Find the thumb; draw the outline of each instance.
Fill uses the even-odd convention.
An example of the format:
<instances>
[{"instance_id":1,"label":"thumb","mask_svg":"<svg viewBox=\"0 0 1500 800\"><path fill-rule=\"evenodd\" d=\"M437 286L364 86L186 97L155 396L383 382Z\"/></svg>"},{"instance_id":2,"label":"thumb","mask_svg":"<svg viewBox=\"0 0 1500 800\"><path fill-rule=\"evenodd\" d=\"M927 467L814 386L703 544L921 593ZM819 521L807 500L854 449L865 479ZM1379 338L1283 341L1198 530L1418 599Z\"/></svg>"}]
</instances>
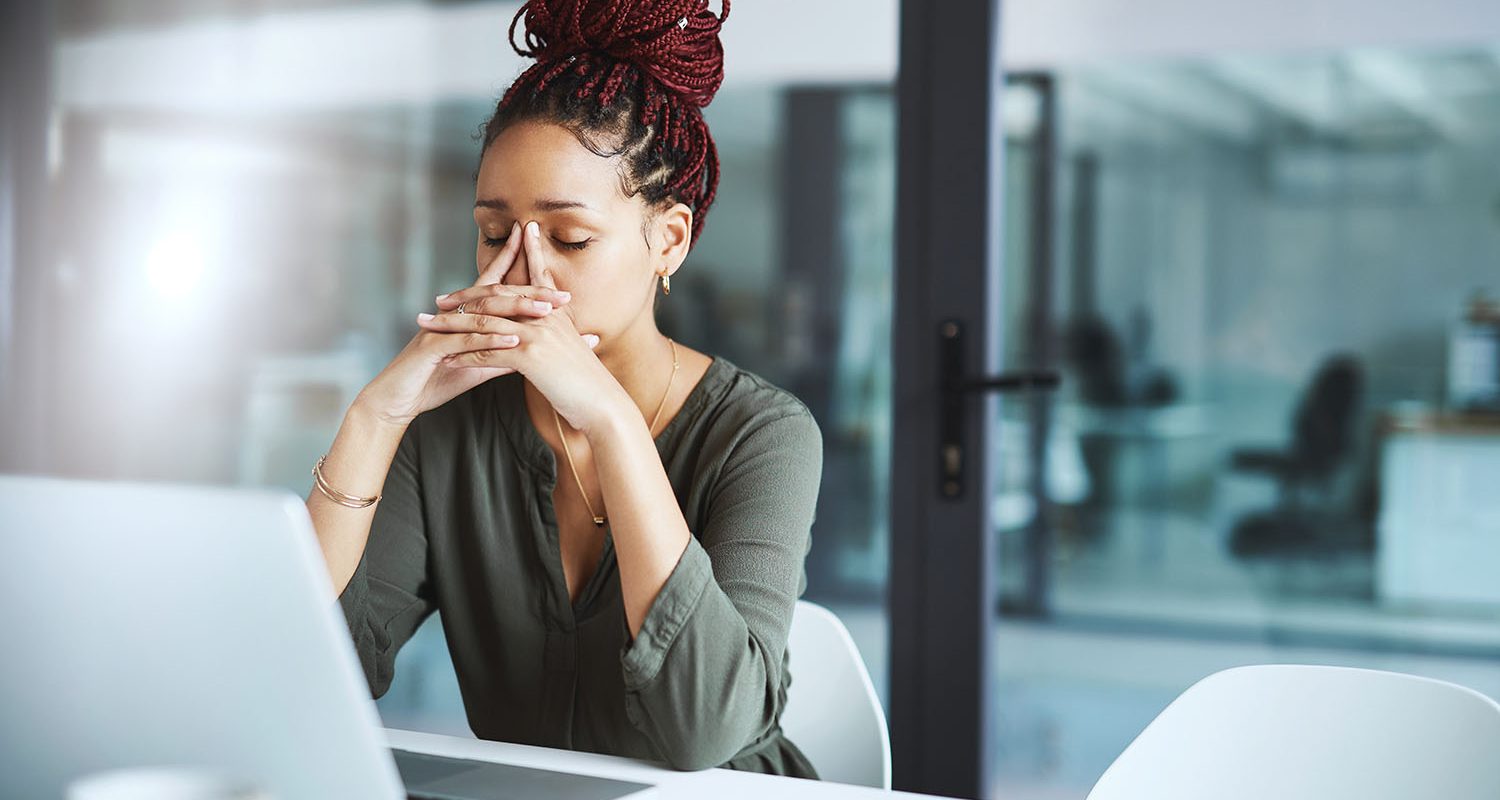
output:
<instances>
[{"instance_id":1,"label":"thumb","mask_svg":"<svg viewBox=\"0 0 1500 800\"><path fill-rule=\"evenodd\" d=\"M507 274L513 269L517 260L517 256L521 248L519 223L515 222L512 226L506 243L480 274L474 285L478 286L502 283Z\"/></svg>"},{"instance_id":2,"label":"thumb","mask_svg":"<svg viewBox=\"0 0 1500 800\"><path fill-rule=\"evenodd\" d=\"M524 245L526 262L531 285L556 289L542 244L539 223L532 221L525 226Z\"/></svg>"}]
</instances>

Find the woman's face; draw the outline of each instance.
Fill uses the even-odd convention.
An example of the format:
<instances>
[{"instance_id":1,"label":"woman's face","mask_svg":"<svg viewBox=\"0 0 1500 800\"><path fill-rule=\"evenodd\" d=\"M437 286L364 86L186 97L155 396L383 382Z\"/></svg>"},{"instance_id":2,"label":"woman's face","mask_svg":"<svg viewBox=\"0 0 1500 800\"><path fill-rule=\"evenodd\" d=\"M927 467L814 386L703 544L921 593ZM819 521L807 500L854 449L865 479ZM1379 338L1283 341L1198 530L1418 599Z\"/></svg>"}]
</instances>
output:
<instances>
[{"instance_id":1,"label":"woman's face","mask_svg":"<svg viewBox=\"0 0 1500 800\"><path fill-rule=\"evenodd\" d=\"M513 222L538 222L545 256L556 286L573 294L567 307L579 331L599 334L602 343L630 327L642 313L649 313L658 273L675 270L687 253L692 212L680 204L668 212L652 214L641 197L626 197L620 184L619 160L602 157L588 150L567 129L547 123L521 122L503 131L483 153L477 182L474 216L478 229L475 267L481 273L506 243ZM502 282L515 285L535 284L523 251Z\"/></svg>"}]
</instances>

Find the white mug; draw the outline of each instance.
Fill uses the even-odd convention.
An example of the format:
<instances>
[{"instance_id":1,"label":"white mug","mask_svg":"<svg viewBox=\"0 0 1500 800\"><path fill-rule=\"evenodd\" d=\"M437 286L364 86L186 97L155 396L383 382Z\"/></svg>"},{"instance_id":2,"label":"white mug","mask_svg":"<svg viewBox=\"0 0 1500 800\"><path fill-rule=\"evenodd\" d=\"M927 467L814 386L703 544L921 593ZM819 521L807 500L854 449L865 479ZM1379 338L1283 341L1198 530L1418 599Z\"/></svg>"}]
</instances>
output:
<instances>
[{"instance_id":1,"label":"white mug","mask_svg":"<svg viewBox=\"0 0 1500 800\"><path fill-rule=\"evenodd\" d=\"M68 785L66 800L274 800L270 794L249 783L231 779L207 769L190 767L142 767L104 771L79 778Z\"/></svg>"}]
</instances>

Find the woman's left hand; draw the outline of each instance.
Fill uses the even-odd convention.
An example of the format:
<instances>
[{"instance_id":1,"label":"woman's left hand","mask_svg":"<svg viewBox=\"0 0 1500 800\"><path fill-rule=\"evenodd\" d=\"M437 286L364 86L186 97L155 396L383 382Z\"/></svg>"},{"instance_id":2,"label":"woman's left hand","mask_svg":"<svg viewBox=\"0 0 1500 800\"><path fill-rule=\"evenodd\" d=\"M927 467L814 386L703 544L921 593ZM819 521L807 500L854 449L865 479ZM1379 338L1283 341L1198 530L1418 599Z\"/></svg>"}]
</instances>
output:
<instances>
[{"instance_id":1,"label":"woman's left hand","mask_svg":"<svg viewBox=\"0 0 1500 800\"><path fill-rule=\"evenodd\" d=\"M557 308L543 317L520 319L520 344L512 348L474 351L452 356L453 365L463 367L507 367L522 373L547 399L568 423L585 434L601 422L610 405L602 400L624 394L623 388L598 358L575 325L570 305ZM486 316L479 301L494 294L488 287L475 286L452 293L437 302L441 313L419 323L425 329L447 332L480 332L482 323L477 321ZM523 228L524 252L531 284L556 289L544 252L537 223L531 222ZM462 314L456 313L457 306L466 303L479 306Z\"/></svg>"}]
</instances>

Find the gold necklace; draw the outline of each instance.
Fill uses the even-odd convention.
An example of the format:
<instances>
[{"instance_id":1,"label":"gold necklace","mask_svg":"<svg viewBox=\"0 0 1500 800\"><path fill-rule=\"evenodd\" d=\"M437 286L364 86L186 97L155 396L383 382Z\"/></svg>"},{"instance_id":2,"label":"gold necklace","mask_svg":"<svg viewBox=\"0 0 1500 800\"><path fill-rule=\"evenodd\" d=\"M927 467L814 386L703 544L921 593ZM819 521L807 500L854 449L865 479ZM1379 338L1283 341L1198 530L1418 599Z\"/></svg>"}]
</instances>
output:
<instances>
[{"instance_id":1,"label":"gold necklace","mask_svg":"<svg viewBox=\"0 0 1500 800\"><path fill-rule=\"evenodd\" d=\"M559 437L561 441L567 460L580 492L596 527L603 527L607 520L606 516L595 513L586 493L572 456L561 425L560 417L554 406L553 411ZM660 417L677 371L680 365L675 341L669 338L673 356L673 364L668 383L654 416L648 427L648 431L654 440L656 425Z\"/></svg>"}]
</instances>

